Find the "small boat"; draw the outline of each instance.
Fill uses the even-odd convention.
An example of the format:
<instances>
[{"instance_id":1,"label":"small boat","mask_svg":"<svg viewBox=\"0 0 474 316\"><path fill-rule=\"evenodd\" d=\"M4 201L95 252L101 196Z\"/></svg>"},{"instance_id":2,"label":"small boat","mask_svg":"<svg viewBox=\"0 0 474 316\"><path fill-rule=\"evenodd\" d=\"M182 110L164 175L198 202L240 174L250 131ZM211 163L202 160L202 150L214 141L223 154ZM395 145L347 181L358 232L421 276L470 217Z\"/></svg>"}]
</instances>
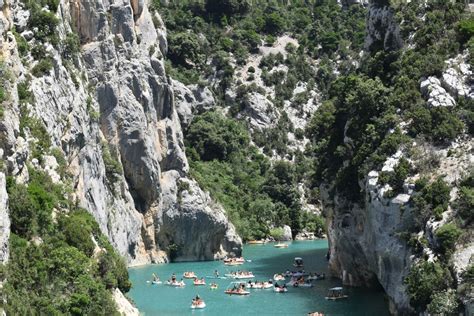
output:
<instances>
[{"instance_id":1,"label":"small boat","mask_svg":"<svg viewBox=\"0 0 474 316\"><path fill-rule=\"evenodd\" d=\"M192 309L202 309L206 307L206 305L204 301L202 300L198 300L197 303L194 299L191 306Z\"/></svg>"},{"instance_id":2,"label":"small boat","mask_svg":"<svg viewBox=\"0 0 474 316\"><path fill-rule=\"evenodd\" d=\"M296 267L302 267L304 266L303 259L300 257L295 257L294 260L294 264L292 264Z\"/></svg>"},{"instance_id":3,"label":"small boat","mask_svg":"<svg viewBox=\"0 0 474 316\"><path fill-rule=\"evenodd\" d=\"M218 285L216 283L212 283L210 286L210 289L213 290L218 289Z\"/></svg>"},{"instance_id":4,"label":"small boat","mask_svg":"<svg viewBox=\"0 0 474 316\"><path fill-rule=\"evenodd\" d=\"M276 286L275 285L274 290L275 292L280 293L285 293L289 290L286 287Z\"/></svg>"},{"instance_id":5,"label":"small boat","mask_svg":"<svg viewBox=\"0 0 474 316\"><path fill-rule=\"evenodd\" d=\"M323 273L321 274L316 274L314 275L310 274L307 278L307 280L314 281L318 280L322 280L325 279L325 274Z\"/></svg>"},{"instance_id":6,"label":"small boat","mask_svg":"<svg viewBox=\"0 0 474 316\"><path fill-rule=\"evenodd\" d=\"M282 243L278 243L273 246L276 248L287 248L288 246L288 244Z\"/></svg>"},{"instance_id":7,"label":"small boat","mask_svg":"<svg viewBox=\"0 0 474 316\"><path fill-rule=\"evenodd\" d=\"M175 282L170 281L166 281L166 285L172 286L175 287L184 287L185 285L186 284L182 281L173 281Z\"/></svg>"},{"instance_id":8,"label":"small boat","mask_svg":"<svg viewBox=\"0 0 474 316\"><path fill-rule=\"evenodd\" d=\"M293 271L288 271L284 273L283 272L283 276L288 277L295 277L308 276L308 273L304 272L304 270L302 271L295 272Z\"/></svg>"},{"instance_id":9,"label":"small boat","mask_svg":"<svg viewBox=\"0 0 474 316\"><path fill-rule=\"evenodd\" d=\"M263 240L251 240L246 243L248 244L257 245L261 244L265 244L265 241Z\"/></svg>"},{"instance_id":10,"label":"small boat","mask_svg":"<svg viewBox=\"0 0 474 316\"><path fill-rule=\"evenodd\" d=\"M274 284L267 282L250 282L246 284L246 287L249 289L268 289L274 286L272 285Z\"/></svg>"},{"instance_id":11,"label":"small boat","mask_svg":"<svg viewBox=\"0 0 474 316\"><path fill-rule=\"evenodd\" d=\"M324 314L319 312L310 312L306 315L311 316L324 316Z\"/></svg>"},{"instance_id":12,"label":"small boat","mask_svg":"<svg viewBox=\"0 0 474 316\"><path fill-rule=\"evenodd\" d=\"M290 286L297 287L308 288L313 287L313 284L311 283L312 282L307 280L305 281L304 279L296 280L293 279L285 285Z\"/></svg>"},{"instance_id":13,"label":"small boat","mask_svg":"<svg viewBox=\"0 0 474 316\"><path fill-rule=\"evenodd\" d=\"M250 292L245 290L246 285L244 284L246 283L238 282L231 282L227 288L224 293L230 295L238 295L243 296L248 295L251 293Z\"/></svg>"},{"instance_id":14,"label":"small boat","mask_svg":"<svg viewBox=\"0 0 474 316\"><path fill-rule=\"evenodd\" d=\"M343 288L341 287L336 287L329 289L327 296L325 298L328 300L334 300L345 299L349 297L343 293Z\"/></svg>"},{"instance_id":15,"label":"small boat","mask_svg":"<svg viewBox=\"0 0 474 316\"><path fill-rule=\"evenodd\" d=\"M244 262L232 261L230 262L224 262L224 265L233 266L240 265L244 264Z\"/></svg>"},{"instance_id":16,"label":"small boat","mask_svg":"<svg viewBox=\"0 0 474 316\"><path fill-rule=\"evenodd\" d=\"M164 283L162 281L158 280L154 281L151 281L151 283L156 285Z\"/></svg>"},{"instance_id":17,"label":"small boat","mask_svg":"<svg viewBox=\"0 0 474 316\"><path fill-rule=\"evenodd\" d=\"M193 283L195 286L202 286L206 285L206 284L205 280L201 279L202 280L194 280Z\"/></svg>"},{"instance_id":18,"label":"small boat","mask_svg":"<svg viewBox=\"0 0 474 316\"><path fill-rule=\"evenodd\" d=\"M224 263L233 262L240 262L244 263L245 261L246 260L242 257L237 257L239 258L227 258L223 259Z\"/></svg>"},{"instance_id":19,"label":"small boat","mask_svg":"<svg viewBox=\"0 0 474 316\"><path fill-rule=\"evenodd\" d=\"M274 274L273 279L276 281L284 281L285 279L285 277L281 274Z\"/></svg>"},{"instance_id":20,"label":"small boat","mask_svg":"<svg viewBox=\"0 0 474 316\"><path fill-rule=\"evenodd\" d=\"M189 279L193 279L197 278L197 277L194 272L184 272L183 274L183 278Z\"/></svg>"},{"instance_id":21,"label":"small boat","mask_svg":"<svg viewBox=\"0 0 474 316\"><path fill-rule=\"evenodd\" d=\"M247 279L254 278L254 276L252 272L244 273L238 273L235 272L231 273L225 274L226 277L236 279Z\"/></svg>"}]
</instances>

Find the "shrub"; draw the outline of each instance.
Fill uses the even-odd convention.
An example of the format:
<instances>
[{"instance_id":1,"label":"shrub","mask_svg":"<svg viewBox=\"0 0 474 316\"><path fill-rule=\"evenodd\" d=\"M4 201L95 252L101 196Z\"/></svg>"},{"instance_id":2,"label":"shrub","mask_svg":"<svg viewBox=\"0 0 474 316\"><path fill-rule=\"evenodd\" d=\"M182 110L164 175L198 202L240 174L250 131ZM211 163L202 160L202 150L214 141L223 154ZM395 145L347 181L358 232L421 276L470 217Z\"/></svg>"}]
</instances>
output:
<instances>
[{"instance_id":1,"label":"shrub","mask_svg":"<svg viewBox=\"0 0 474 316\"><path fill-rule=\"evenodd\" d=\"M431 295L436 292L446 288L445 273L439 263L423 261L413 266L404 281L407 287L407 290L410 297L410 305L419 310L424 310L431 300Z\"/></svg>"},{"instance_id":2,"label":"shrub","mask_svg":"<svg viewBox=\"0 0 474 316\"><path fill-rule=\"evenodd\" d=\"M458 302L455 290L449 289L441 292L435 293L431 296L431 301L427 307L427 312L433 315L455 315L458 310Z\"/></svg>"},{"instance_id":3,"label":"shrub","mask_svg":"<svg viewBox=\"0 0 474 316\"><path fill-rule=\"evenodd\" d=\"M105 166L106 176L110 184L116 183L120 178L120 177L123 173L122 167L120 163L117 158L112 155L111 149L110 145L104 142L103 144L102 142L102 156L104 163Z\"/></svg>"},{"instance_id":4,"label":"shrub","mask_svg":"<svg viewBox=\"0 0 474 316\"><path fill-rule=\"evenodd\" d=\"M45 58L40 60L32 69L31 73L36 77L41 77L48 74L53 67L52 59L51 57L47 57Z\"/></svg>"},{"instance_id":5,"label":"shrub","mask_svg":"<svg viewBox=\"0 0 474 316\"><path fill-rule=\"evenodd\" d=\"M281 240L284 235L284 231L283 228L278 227L270 230L270 236L274 238L276 241Z\"/></svg>"},{"instance_id":6,"label":"shrub","mask_svg":"<svg viewBox=\"0 0 474 316\"><path fill-rule=\"evenodd\" d=\"M57 41L57 36L55 30L59 22L58 18L56 17L54 13L42 10L42 9L35 5L30 11L30 17L28 21L28 25L31 29L35 29L35 35L36 39L43 41L50 41L54 45Z\"/></svg>"},{"instance_id":7,"label":"shrub","mask_svg":"<svg viewBox=\"0 0 474 316\"><path fill-rule=\"evenodd\" d=\"M452 223L448 223L437 229L435 233L436 239L439 245L438 250L441 253L445 255L449 258L450 254L455 250L454 246L456 242L460 236L462 232L456 225Z\"/></svg>"}]
</instances>

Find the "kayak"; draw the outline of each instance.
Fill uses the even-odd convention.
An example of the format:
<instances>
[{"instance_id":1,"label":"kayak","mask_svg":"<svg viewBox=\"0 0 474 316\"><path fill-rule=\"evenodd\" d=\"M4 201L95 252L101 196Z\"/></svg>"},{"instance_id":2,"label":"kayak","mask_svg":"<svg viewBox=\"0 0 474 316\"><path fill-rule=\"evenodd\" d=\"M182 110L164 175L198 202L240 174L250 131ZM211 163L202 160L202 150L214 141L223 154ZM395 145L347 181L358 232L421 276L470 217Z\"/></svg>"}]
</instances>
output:
<instances>
[{"instance_id":1,"label":"kayak","mask_svg":"<svg viewBox=\"0 0 474 316\"><path fill-rule=\"evenodd\" d=\"M202 301L198 304L194 304L194 302L191 306L192 309L202 309L206 307L206 305L204 301Z\"/></svg>"},{"instance_id":2,"label":"kayak","mask_svg":"<svg viewBox=\"0 0 474 316\"><path fill-rule=\"evenodd\" d=\"M309 288L313 287L313 284L309 283L300 283L294 282L290 282L286 284L288 285L287 286L299 287L304 288Z\"/></svg>"}]
</instances>

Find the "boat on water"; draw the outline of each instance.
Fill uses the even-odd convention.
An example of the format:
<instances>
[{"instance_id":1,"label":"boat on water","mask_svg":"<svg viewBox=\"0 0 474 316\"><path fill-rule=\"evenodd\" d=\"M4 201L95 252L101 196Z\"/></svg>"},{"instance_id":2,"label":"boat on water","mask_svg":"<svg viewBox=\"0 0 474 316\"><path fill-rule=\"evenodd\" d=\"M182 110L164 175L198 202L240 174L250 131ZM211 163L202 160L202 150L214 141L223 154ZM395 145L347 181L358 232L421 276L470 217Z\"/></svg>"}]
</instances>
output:
<instances>
[{"instance_id":1,"label":"boat on water","mask_svg":"<svg viewBox=\"0 0 474 316\"><path fill-rule=\"evenodd\" d=\"M210 289L213 290L218 289L218 285L219 284L213 283L210 285Z\"/></svg>"},{"instance_id":2,"label":"boat on water","mask_svg":"<svg viewBox=\"0 0 474 316\"><path fill-rule=\"evenodd\" d=\"M247 244L254 245L266 244L265 243L265 241L263 240L251 240L247 242Z\"/></svg>"},{"instance_id":3,"label":"boat on water","mask_svg":"<svg viewBox=\"0 0 474 316\"><path fill-rule=\"evenodd\" d=\"M151 285L152 284L158 285L163 283L163 282L159 280L158 280L151 281Z\"/></svg>"},{"instance_id":4,"label":"boat on water","mask_svg":"<svg viewBox=\"0 0 474 316\"><path fill-rule=\"evenodd\" d=\"M313 285L310 280L306 280L302 277L298 277L300 278L292 278L291 281L286 284L288 286L299 287L308 288L313 287Z\"/></svg>"},{"instance_id":5,"label":"boat on water","mask_svg":"<svg viewBox=\"0 0 474 316\"><path fill-rule=\"evenodd\" d=\"M206 305L204 301L197 295L192 301L191 308L194 309L202 309L206 307Z\"/></svg>"},{"instance_id":6,"label":"boat on water","mask_svg":"<svg viewBox=\"0 0 474 316\"><path fill-rule=\"evenodd\" d=\"M288 246L288 244L284 243L278 243L273 246L276 248L287 248Z\"/></svg>"},{"instance_id":7,"label":"boat on water","mask_svg":"<svg viewBox=\"0 0 474 316\"><path fill-rule=\"evenodd\" d=\"M188 271L183 273L183 278L189 279L193 279L197 278L196 274L195 273L191 271L191 272Z\"/></svg>"},{"instance_id":8,"label":"boat on water","mask_svg":"<svg viewBox=\"0 0 474 316\"><path fill-rule=\"evenodd\" d=\"M206 306L205 302L201 300L199 303L195 303L193 302L191 306L192 309L204 309Z\"/></svg>"},{"instance_id":9,"label":"boat on water","mask_svg":"<svg viewBox=\"0 0 474 316\"><path fill-rule=\"evenodd\" d=\"M311 316L324 316L324 314L319 312L310 312L306 315Z\"/></svg>"},{"instance_id":10,"label":"boat on water","mask_svg":"<svg viewBox=\"0 0 474 316\"><path fill-rule=\"evenodd\" d=\"M166 285L174 287L184 287L185 285L184 281L168 281L170 280L166 281Z\"/></svg>"},{"instance_id":11,"label":"boat on water","mask_svg":"<svg viewBox=\"0 0 474 316\"><path fill-rule=\"evenodd\" d=\"M325 274L323 273L320 274L316 273L317 274L310 273L308 277L307 276L307 280L315 281L317 280L321 280L325 279Z\"/></svg>"},{"instance_id":12,"label":"boat on water","mask_svg":"<svg viewBox=\"0 0 474 316\"><path fill-rule=\"evenodd\" d=\"M324 298L327 300L335 300L344 299L348 298L348 296L344 294L343 289L342 287L336 287L329 289L327 296Z\"/></svg>"},{"instance_id":13,"label":"boat on water","mask_svg":"<svg viewBox=\"0 0 474 316\"><path fill-rule=\"evenodd\" d=\"M274 288L274 292L281 293L285 293L289 290L284 286L279 286L275 285Z\"/></svg>"},{"instance_id":14,"label":"boat on water","mask_svg":"<svg viewBox=\"0 0 474 316\"><path fill-rule=\"evenodd\" d=\"M226 277L236 279L248 279L253 278L255 277L252 272L247 272L241 271L243 272L233 272L225 274Z\"/></svg>"},{"instance_id":15,"label":"boat on water","mask_svg":"<svg viewBox=\"0 0 474 316\"><path fill-rule=\"evenodd\" d=\"M224 263L233 262L240 262L244 263L245 261L246 260L242 257L237 257L239 258L225 258L223 259Z\"/></svg>"},{"instance_id":16,"label":"boat on water","mask_svg":"<svg viewBox=\"0 0 474 316\"><path fill-rule=\"evenodd\" d=\"M295 277L308 276L308 272L307 274L304 270L300 271L296 271L298 272L292 271L286 271L284 274L283 272L283 276L288 277Z\"/></svg>"},{"instance_id":17,"label":"boat on water","mask_svg":"<svg viewBox=\"0 0 474 316\"><path fill-rule=\"evenodd\" d=\"M285 276L282 274L274 274L273 279L276 281L283 281L285 280Z\"/></svg>"},{"instance_id":18,"label":"boat on water","mask_svg":"<svg viewBox=\"0 0 474 316\"><path fill-rule=\"evenodd\" d=\"M204 278L199 279L195 278L193 282L194 285L197 286L202 286L206 285L206 283L204 279Z\"/></svg>"},{"instance_id":19,"label":"boat on water","mask_svg":"<svg viewBox=\"0 0 474 316\"><path fill-rule=\"evenodd\" d=\"M236 261L233 261L229 262L224 262L224 265L233 266L241 265L245 263L244 262Z\"/></svg>"},{"instance_id":20,"label":"boat on water","mask_svg":"<svg viewBox=\"0 0 474 316\"><path fill-rule=\"evenodd\" d=\"M245 290L246 286L245 283L239 282L231 282L227 288L224 293L230 295L236 295L245 296L250 294L250 292Z\"/></svg>"},{"instance_id":21,"label":"boat on water","mask_svg":"<svg viewBox=\"0 0 474 316\"><path fill-rule=\"evenodd\" d=\"M294 262L293 266L298 267L303 267L304 265L303 259L300 257L296 257L294 258Z\"/></svg>"},{"instance_id":22,"label":"boat on water","mask_svg":"<svg viewBox=\"0 0 474 316\"><path fill-rule=\"evenodd\" d=\"M246 284L246 288L251 289L268 289L273 287L273 283L267 282L250 282L250 281Z\"/></svg>"}]
</instances>

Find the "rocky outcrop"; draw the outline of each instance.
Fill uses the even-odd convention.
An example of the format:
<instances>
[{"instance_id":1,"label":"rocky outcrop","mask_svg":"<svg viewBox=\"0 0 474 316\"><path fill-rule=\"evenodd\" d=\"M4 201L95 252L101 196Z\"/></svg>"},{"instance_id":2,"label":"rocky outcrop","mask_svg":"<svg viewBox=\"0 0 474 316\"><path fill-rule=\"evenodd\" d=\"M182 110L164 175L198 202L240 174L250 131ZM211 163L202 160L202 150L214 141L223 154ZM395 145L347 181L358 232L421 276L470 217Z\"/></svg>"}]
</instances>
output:
<instances>
[{"instance_id":1,"label":"rocky outcrop","mask_svg":"<svg viewBox=\"0 0 474 316\"><path fill-rule=\"evenodd\" d=\"M440 80L435 77L430 77L420 83L420 90L427 100L428 106L433 107L437 107L441 106L444 107L448 107L455 106L456 103L454 99L441 85ZM450 82L452 83L452 79Z\"/></svg>"},{"instance_id":2,"label":"rocky outcrop","mask_svg":"<svg viewBox=\"0 0 474 316\"><path fill-rule=\"evenodd\" d=\"M278 111L275 110L273 103L269 100L263 95L259 93L255 92L248 95L243 102L244 102L245 106L243 110L238 114L238 118L247 121L252 128L258 130L274 127L278 121L279 115Z\"/></svg>"},{"instance_id":3,"label":"rocky outcrop","mask_svg":"<svg viewBox=\"0 0 474 316\"><path fill-rule=\"evenodd\" d=\"M397 50L401 48L403 44L400 34L400 28L397 22L395 21L394 10L389 5L387 0L372 0L369 6L366 27L365 50L368 51L373 51L381 49L388 50Z\"/></svg>"},{"instance_id":4,"label":"rocky outcrop","mask_svg":"<svg viewBox=\"0 0 474 316\"><path fill-rule=\"evenodd\" d=\"M191 85L187 86L180 82L172 79L176 108L181 123L184 129L190 124L195 114L198 114L212 109L215 105L215 100L212 93L208 87L201 87L198 85Z\"/></svg>"},{"instance_id":5,"label":"rocky outcrop","mask_svg":"<svg viewBox=\"0 0 474 316\"><path fill-rule=\"evenodd\" d=\"M123 294L119 289L115 289L113 292L113 298L116 304L118 313L123 316L139 316L140 314L137 308L133 306L130 302Z\"/></svg>"},{"instance_id":6,"label":"rocky outcrop","mask_svg":"<svg viewBox=\"0 0 474 316\"><path fill-rule=\"evenodd\" d=\"M163 211L160 216L158 240L159 244L166 247L172 247L175 251L173 255L179 261L189 261L211 259L222 259L229 251L231 255L240 256L241 252L240 246L241 242L240 238L236 236L233 225L227 222L224 211L221 207L212 201L208 193L203 192L195 181L180 176L178 172L173 170L162 173L163 201Z\"/></svg>"},{"instance_id":7,"label":"rocky outcrop","mask_svg":"<svg viewBox=\"0 0 474 316\"><path fill-rule=\"evenodd\" d=\"M0 264L3 264L7 262L9 257L9 249L8 245L10 234L10 221L8 209L8 198L6 190L6 183L5 174L0 172Z\"/></svg>"},{"instance_id":8,"label":"rocky outcrop","mask_svg":"<svg viewBox=\"0 0 474 316\"><path fill-rule=\"evenodd\" d=\"M117 250L132 264L168 261L169 244L160 244L158 237L171 230L173 240L191 241L182 244L181 252L176 256L177 260L214 259L232 252L240 252L241 242L219 205L215 205L193 181L196 201L192 203L185 199L169 203L176 191L170 191L165 174L170 173L186 178L189 170L184 147L180 119L175 101L173 84L166 74L163 58L167 48L166 34L158 14L149 12L147 0L120 0L111 2L106 0L73 0L60 2L58 34L62 39L74 29L81 41L81 53L67 61L55 48L48 44L45 49L53 58L53 69L45 76L31 78L29 85L34 98L25 105L30 116L37 118L45 127L53 147L63 152L67 161L67 168L73 178L74 196L79 205L90 211ZM26 130L26 140L19 136L19 104L16 87L12 87L11 106L4 113L8 119L1 122L0 133L7 163L7 172L23 182L28 178L26 164L34 161L28 146L36 138ZM15 38L9 33L1 42L14 76L21 82L27 80L29 69L37 63L29 56L32 63L23 65L18 55ZM14 25L17 30L27 31L28 13L18 1L9 1L10 14L5 20L3 34ZM192 90L192 107L211 106L213 99L209 92L195 86ZM61 182L56 171L57 161L45 152L41 163L32 163L53 176L55 182ZM199 238L186 239L189 231L195 232ZM181 115L183 126L189 123L185 116ZM23 37L33 42L35 38ZM186 229L175 229L182 226Z\"/></svg>"}]
</instances>

